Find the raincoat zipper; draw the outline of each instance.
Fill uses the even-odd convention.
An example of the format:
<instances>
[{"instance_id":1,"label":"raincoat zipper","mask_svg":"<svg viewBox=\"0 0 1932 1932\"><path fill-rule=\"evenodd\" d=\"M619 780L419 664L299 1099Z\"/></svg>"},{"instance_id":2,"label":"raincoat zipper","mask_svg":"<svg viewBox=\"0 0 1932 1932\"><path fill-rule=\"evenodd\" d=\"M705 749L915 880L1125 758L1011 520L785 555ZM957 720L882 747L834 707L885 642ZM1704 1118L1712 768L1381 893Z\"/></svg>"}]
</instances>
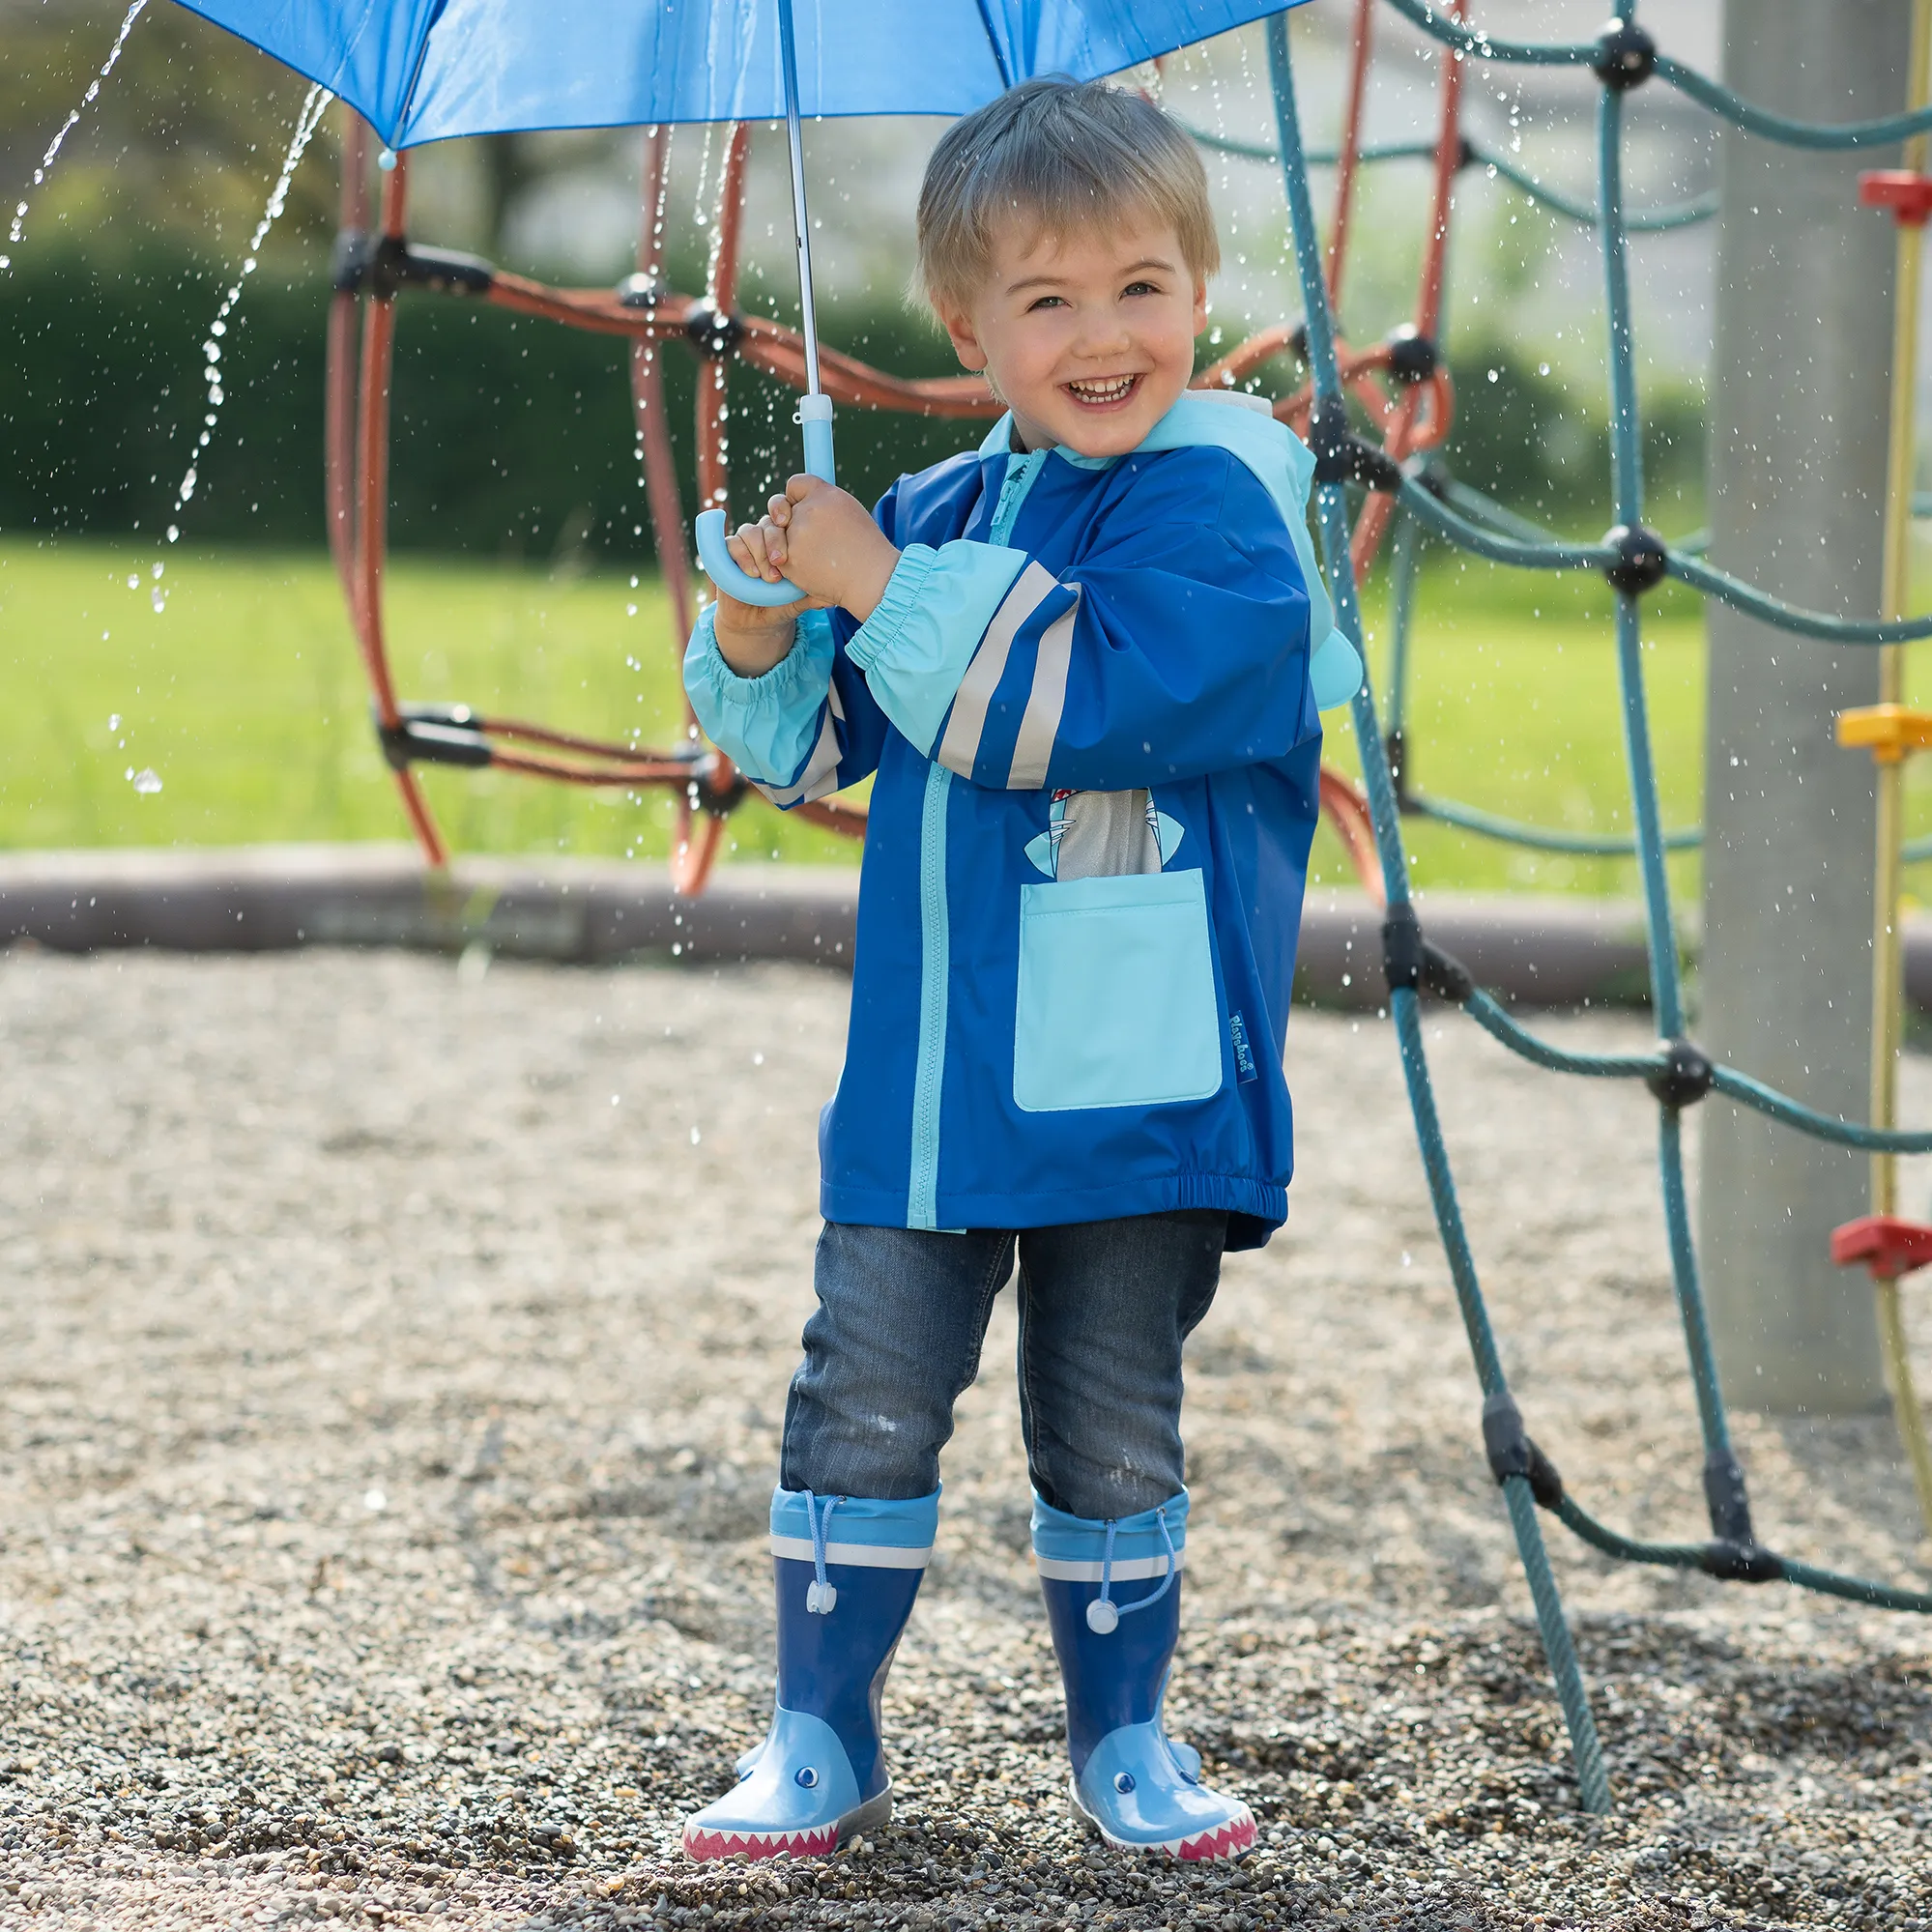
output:
<instances>
[{"instance_id":1,"label":"raincoat zipper","mask_svg":"<svg viewBox=\"0 0 1932 1932\"><path fill-rule=\"evenodd\" d=\"M920 1007L908 1175L907 1226L936 1230L940 1110L946 1040L950 947L949 908L946 890L948 801L954 774L935 760L929 766L922 807L920 876L921 939ZM987 541L997 546L1007 543L1023 505L1051 451L1042 450L1009 458Z\"/></svg>"}]
</instances>

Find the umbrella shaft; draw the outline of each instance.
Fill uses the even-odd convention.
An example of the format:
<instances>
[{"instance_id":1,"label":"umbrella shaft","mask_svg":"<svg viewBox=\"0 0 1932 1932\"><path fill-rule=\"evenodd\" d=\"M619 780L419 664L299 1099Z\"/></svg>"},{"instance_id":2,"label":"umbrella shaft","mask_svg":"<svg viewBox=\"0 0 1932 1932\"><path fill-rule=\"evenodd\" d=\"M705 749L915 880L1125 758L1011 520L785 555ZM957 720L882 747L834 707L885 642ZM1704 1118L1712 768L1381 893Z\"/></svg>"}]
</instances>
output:
<instances>
[{"instance_id":1,"label":"umbrella shaft","mask_svg":"<svg viewBox=\"0 0 1932 1932\"><path fill-rule=\"evenodd\" d=\"M793 194L801 298L801 332L806 361L807 393L822 393L809 233L810 229L805 187L792 0L777 0Z\"/></svg>"}]
</instances>

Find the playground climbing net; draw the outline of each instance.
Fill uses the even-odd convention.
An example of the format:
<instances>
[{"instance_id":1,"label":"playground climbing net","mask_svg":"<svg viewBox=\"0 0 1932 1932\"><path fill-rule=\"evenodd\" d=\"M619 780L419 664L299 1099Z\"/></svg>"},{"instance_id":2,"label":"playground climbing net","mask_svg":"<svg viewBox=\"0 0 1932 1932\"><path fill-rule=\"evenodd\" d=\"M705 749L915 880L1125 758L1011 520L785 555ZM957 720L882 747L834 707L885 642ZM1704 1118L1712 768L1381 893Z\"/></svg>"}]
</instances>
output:
<instances>
[{"instance_id":1,"label":"playground climbing net","mask_svg":"<svg viewBox=\"0 0 1932 1932\"><path fill-rule=\"evenodd\" d=\"M1361 641L1357 582L1393 530L1396 604L1394 695L1400 706L1414 547L1421 533L1506 566L1601 573L1612 588L1634 833L1600 839L1518 825L1418 793L1403 781L1399 708L1386 735L1369 683L1351 701L1364 788L1324 772L1321 800L1368 887L1382 900L1389 1000L1429 1189L1482 1386L1485 1448L1502 1489L1570 1734L1582 1804L1597 1811L1611 1803L1603 1755L1542 1535L1539 1507L1606 1556L1745 1582L1780 1581L1869 1605L1932 1613L1932 1594L1865 1581L1781 1556L1759 1540L1726 1418L1692 1243L1681 1142L1685 1110L1714 1092L1806 1135L1883 1155L1932 1151L1932 1135L1832 1119L1708 1056L1687 1038L1664 854L1698 835L1661 828L1641 667L1641 598L1668 576L1785 630L1841 645L1889 647L1932 634L1932 621L1857 621L1794 607L1713 566L1694 542L1669 545L1646 526L1628 265L1629 236L1706 217L1708 201L1630 214L1622 181L1624 114L1633 89L1670 86L1729 125L1794 147L1849 149L1893 142L1932 129L1932 109L1830 128L1775 116L1671 59L1637 21L1631 0L1593 41L1541 43L1495 39L1468 22L1466 1L1381 0L1440 45L1440 122L1433 141L1369 147L1360 139L1374 0L1356 0L1354 57L1339 151L1316 156L1302 142L1286 15L1266 23L1277 147L1204 140L1281 164L1306 320L1261 331L1199 375L1201 385L1237 386L1288 350L1305 360L1311 380L1273 408L1304 433L1316 458L1316 512L1332 595L1342 625ZM685 741L663 752L590 739L453 706L403 704L389 671L382 609L390 375L398 294L429 290L629 340L639 461L678 640L689 633L694 590L665 414L662 350L678 342L698 357L698 476L705 505L728 502L726 429L731 365L741 360L794 388L803 387L803 347L793 331L736 307L737 266L748 129L727 134L706 294L678 295L663 279L668 130L646 130L638 272L614 291L557 289L407 239L407 157L397 158L372 209L367 130L350 120L329 339L327 461L330 535L373 692L379 733L426 858L442 865L447 851L416 774L422 763L508 769L565 782L671 790L678 816L673 878L680 892L700 892L744 782L688 721ZM1425 991L1456 1004L1511 1051L1552 1072L1644 1082L1658 1103L1659 1169L1672 1275L1698 1402L1711 1538L1693 1543L1642 1542L1601 1523L1572 1496L1526 1428L1502 1369L1438 1117L1418 1006ZM1473 161L1599 233L1607 292L1613 527L1599 543L1563 541L1455 482L1429 455L1446 438L1456 399L1439 351L1444 260L1457 172ZM1599 1055L1556 1048L1524 1026L1424 936L1412 901L1399 822L1405 811L1547 849L1633 853L1642 877L1657 1049ZM1593 206L1557 193L1460 131L1462 76L1477 63L1567 68L1596 74L1599 187ZM1354 181L1364 164L1399 156L1433 159L1434 203L1412 322L1380 344L1355 349L1339 338L1334 318ZM964 418L993 417L998 406L977 378L905 381L826 351L824 386L839 402ZM1313 225L1310 168L1338 169L1337 215L1325 247ZM841 831L863 834L863 809L828 802L800 809ZM1375 434L1357 433L1349 399Z\"/></svg>"}]
</instances>

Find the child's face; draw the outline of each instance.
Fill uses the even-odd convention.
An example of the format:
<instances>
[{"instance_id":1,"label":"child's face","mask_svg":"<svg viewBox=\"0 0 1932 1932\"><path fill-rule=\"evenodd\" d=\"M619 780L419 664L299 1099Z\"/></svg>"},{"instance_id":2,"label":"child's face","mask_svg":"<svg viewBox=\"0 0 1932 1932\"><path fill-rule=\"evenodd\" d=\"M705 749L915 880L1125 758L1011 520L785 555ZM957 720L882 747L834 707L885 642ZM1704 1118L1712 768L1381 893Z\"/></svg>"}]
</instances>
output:
<instances>
[{"instance_id":1,"label":"child's face","mask_svg":"<svg viewBox=\"0 0 1932 1932\"><path fill-rule=\"evenodd\" d=\"M1028 449L1063 445L1088 457L1118 455L1132 451L1181 395L1194 372L1194 341L1206 323L1206 289L1187 273L1175 234L1140 216L1118 226L1055 240L1015 220L996 239L991 270L966 309L942 306L940 314L964 367L985 371L1012 411L1021 439Z\"/></svg>"}]
</instances>

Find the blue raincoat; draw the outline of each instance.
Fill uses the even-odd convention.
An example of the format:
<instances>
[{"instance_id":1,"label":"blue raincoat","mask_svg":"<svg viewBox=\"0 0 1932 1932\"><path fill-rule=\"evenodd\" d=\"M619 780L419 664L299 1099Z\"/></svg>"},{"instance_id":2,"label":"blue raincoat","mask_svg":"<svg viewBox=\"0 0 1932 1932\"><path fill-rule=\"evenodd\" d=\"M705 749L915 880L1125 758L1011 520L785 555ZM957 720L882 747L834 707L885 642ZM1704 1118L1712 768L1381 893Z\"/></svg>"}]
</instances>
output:
<instances>
[{"instance_id":1,"label":"blue raincoat","mask_svg":"<svg viewBox=\"0 0 1932 1932\"><path fill-rule=\"evenodd\" d=\"M818 798L875 773L861 879L851 1025L841 1082L822 1117L822 1212L832 1222L941 1228L1052 1226L1182 1208L1226 1209L1230 1247L1259 1246L1284 1218L1292 1160L1292 1112L1281 1063L1308 854L1316 820L1320 722L1311 677L1311 636L1318 644L1316 684L1358 663L1332 622L1304 517L1313 460L1294 435L1243 396L1189 392L1136 451L1119 459L1013 450L1006 418L980 447L895 484L876 515L903 555L879 605L862 625L842 610L803 615L788 657L762 678L737 678L719 656L708 612L690 640L684 678L703 727L777 805Z\"/></svg>"}]
</instances>

